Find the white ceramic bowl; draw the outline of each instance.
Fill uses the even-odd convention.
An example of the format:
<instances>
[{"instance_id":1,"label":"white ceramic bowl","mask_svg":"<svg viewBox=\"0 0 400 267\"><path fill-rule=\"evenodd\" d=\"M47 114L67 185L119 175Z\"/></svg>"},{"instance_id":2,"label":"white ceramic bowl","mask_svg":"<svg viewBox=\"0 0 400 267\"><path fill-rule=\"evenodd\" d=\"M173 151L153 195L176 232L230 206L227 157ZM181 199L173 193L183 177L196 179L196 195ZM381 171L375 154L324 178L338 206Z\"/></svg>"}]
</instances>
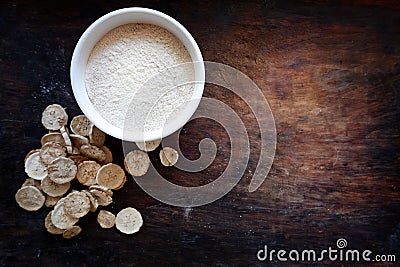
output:
<instances>
[{"instance_id":1,"label":"white ceramic bowl","mask_svg":"<svg viewBox=\"0 0 400 267\"><path fill-rule=\"evenodd\" d=\"M116 10L101 17L88 27L79 40L76 46L72 56L70 72L71 83L74 95L79 106L83 112L93 124L104 132L119 139L127 141L148 141L158 139L169 135L184 126L193 114L197 108L204 90L205 70L202 55L197 44L191 35L179 22L167 15L158 11L145 8L134 7ZM117 27L129 23L144 23L156 25L165 28L176 36L184 45L188 51L194 64L195 79L193 99L184 113L165 126L163 131L146 132L146 134L127 134L124 130L113 125L103 118L95 109L88 96L85 85L85 75L87 62L91 52L96 43L108 32Z\"/></svg>"}]
</instances>

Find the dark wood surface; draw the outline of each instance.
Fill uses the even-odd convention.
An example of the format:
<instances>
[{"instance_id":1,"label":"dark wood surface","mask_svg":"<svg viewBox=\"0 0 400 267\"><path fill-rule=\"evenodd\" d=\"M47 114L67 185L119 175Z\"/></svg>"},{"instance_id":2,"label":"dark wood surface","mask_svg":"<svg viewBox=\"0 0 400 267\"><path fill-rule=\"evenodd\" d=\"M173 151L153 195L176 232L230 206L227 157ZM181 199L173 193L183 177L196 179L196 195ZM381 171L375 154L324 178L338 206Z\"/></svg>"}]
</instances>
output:
<instances>
[{"instance_id":1,"label":"dark wood surface","mask_svg":"<svg viewBox=\"0 0 400 267\"><path fill-rule=\"evenodd\" d=\"M377 254L395 254L400 261L400 51L400 6L397 1L339 1L203 1L194 3L177 1L61 1L0 1L0 79L1 83L0 138L1 177L0 182L0 266L61 266L152 266L208 266L267 265L256 259L256 252L265 245L277 249L324 249L335 244L338 237L347 239L349 248L371 250ZM247 74L262 90L270 105L276 121L277 133L276 157L270 173L258 191L250 194L247 189L258 158L258 132L254 118L240 99L226 90L207 86L204 95L222 100L238 111L248 128L252 147L250 163L242 180L229 194L214 203L189 210L165 205L149 197L130 179L122 190L115 193L115 201L108 209L114 212L131 205L141 211L145 222L141 232L131 236L122 235L115 230L100 230L93 213L80 221L83 233L72 241L48 234L44 229L43 220L49 209L44 208L37 212L26 212L17 206L13 196L26 177L23 167L23 158L29 150L40 146L40 138L45 132L40 123L41 112L48 104L59 103L66 107L70 117L81 113L74 99L69 80L70 59L75 45L83 31L96 19L109 11L128 6L150 7L166 13L180 21L194 36L206 60L228 64ZM216 178L224 169L229 153L229 140L222 128L207 120L195 120L186 127L181 138L181 149L188 158L198 158L198 142L205 137L213 137L219 148L216 161L206 170L198 174L185 173L177 170L161 170L170 180L183 185L200 185ZM107 137L106 145L111 147L117 163L122 163L121 141ZM349 264L325 261L321 263L336 266ZM296 264L274 262L268 264L292 266ZM150 158L160 166L154 152Z\"/></svg>"}]
</instances>

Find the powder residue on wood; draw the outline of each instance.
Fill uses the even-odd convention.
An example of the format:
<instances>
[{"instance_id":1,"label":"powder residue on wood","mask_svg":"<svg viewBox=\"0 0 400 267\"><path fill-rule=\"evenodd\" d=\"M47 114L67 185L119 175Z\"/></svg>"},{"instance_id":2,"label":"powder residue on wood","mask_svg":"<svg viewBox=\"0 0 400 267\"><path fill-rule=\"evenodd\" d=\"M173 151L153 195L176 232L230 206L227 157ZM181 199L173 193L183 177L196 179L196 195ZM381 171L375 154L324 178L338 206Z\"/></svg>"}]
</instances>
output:
<instances>
[{"instance_id":1,"label":"powder residue on wood","mask_svg":"<svg viewBox=\"0 0 400 267\"><path fill-rule=\"evenodd\" d=\"M191 58L187 50L180 40L167 30L158 26L138 23L139 24L127 24L116 28L108 32L94 47L88 60L86 71L86 87L89 98L100 115L116 127L126 129L129 123L135 125L137 131L138 124L144 131L158 130L163 126L164 122L176 113L176 109L191 99L194 88L193 83L187 83L194 81L194 68L192 63L179 65L183 67L170 68L179 64L191 62Z\"/></svg>"}]
</instances>

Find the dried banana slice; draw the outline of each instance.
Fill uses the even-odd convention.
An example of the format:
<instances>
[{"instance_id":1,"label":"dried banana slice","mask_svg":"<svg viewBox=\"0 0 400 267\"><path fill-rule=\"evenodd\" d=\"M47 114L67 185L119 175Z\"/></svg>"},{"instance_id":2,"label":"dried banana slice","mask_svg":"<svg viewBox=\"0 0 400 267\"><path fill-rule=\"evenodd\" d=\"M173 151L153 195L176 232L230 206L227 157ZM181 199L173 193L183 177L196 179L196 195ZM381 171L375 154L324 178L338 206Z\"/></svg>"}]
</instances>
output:
<instances>
[{"instance_id":1,"label":"dried banana slice","mask_svg":"<svg viewBox=\"0 0 400 267\"><path fill-rule=\"evenodd\" d=\"M89 142L88 138L85 137L80 135L74 134L70 134L70 136L69 136L74 147L79 148L84 145L88 145L89 143Z\"/></svg>"},{"instance_id":2,"label":"dried banana slice","mask_svg":"<svg viewBox=\"0 0 400 267\"><path fill-rule=\"evenodd\" d=\"M112 197L113 195L113 191L110 189L104 186L98 185L93 185L89 187L89 190L94 189L102 191L108 195Z\"/></svg>"},{"instance_id":3,"label":"dried banana slice","mask_svg":"<svg viewBox=\"0 0 400 267\"><path fill-rule=\"evenodd\" d=\"M56 183L53 181L47 176L48 177L44 178L41 182L41 187L43 191L43 192L52 197L59 197L64 195L70 188L70 182L65 183L61 184Z\"/></svg>"},{"instance_id":4,"label":"dried banana slice","mask_svg":"<svg viewBox=\"0 0 400 267\"><path fill-rule=\"evenodd\" d=\"M45 134L41 139L41 144L42 146L47 143L50 142L55 142L60 144L64 146L65 146L65 142L63 137L61 133L57 132L53 132L51 133Z\"/></svg>"},{"instance_id":5,"label":"dried banana slice","mask_svg":"<svg viewBox=\"0 0 400 267\"><path fill-rule=\"evenodd\" d=\"M97 220L99 224L101 227L106 229L111 228L115 225L115 221L116 219L114 214L108 211L104 210L100 210L98 216L97 215Z\"/></svg>"},{"instance_id":6,"label":"dried banana slice","mask_svg":"<svg viewBox=\"0 0 400 267\"><path fill-rule=\"evenodd\" d=\"M104 164L107 164L112 162L113 160L112 152L105 146L101 147L101 150L105 153L106 157L106 159L100 163Z\"/></svg>"},{"instance_id":7,"label":"dried banana slice","mask_svg":"<svg viewBox=\"0 0 400 267\"><path fill-rule=\"evenodd\" d=\"M62 197L53 197L48 195L46 196L45 205L47 207L54 207L58 202L61 198Z\"/></svg>"},{"instance_id":8,"label":"dried banana slice","mask_svg":"<svg viewBox=\"0 0 400 267\"><path fill-rule=\"evenodd\" d=\"M101 165L94 161L84 161L78 165L77 175L76 176L78 181L82 184L86 186L90 186L96 184L96 175L101 166Z\"/></svg>"},{"instance_id":9,"label":"dried banana slice","mask_svg":"<svg viewBox=\"0 0 400 267\"><path fill-rule=\"evenodd\" d=\"M106 159L106 155L105 152L96 146L92 145L83 145L80 149L82 155L94 160L101 162L105 160Z\"/></svg>"},{"instance_id":10,"label":"dried banana slice","mask_svg":"<svg viewBox=\"0 0 400 267\"><path fill-rule=\"evenodd\" d=\"M17 192L15 196L16 201L19 206L24 209L28 211L34 211L38 210L43 206L45 201L45 197L43 194L37 187L33 186L25 186L20 189Z\"/></svg>"},{"instance_id":11,"label":"dried banana slice","mask_svg":"<svg viewBox=\"0 0 400 267\"><path fill-rule=\"evenodd\" d=\"M140 228L143 224L143 220L140 213L135 209L130 207L129 207L122 210L117 214L116 219L116 228L121 232L127 234L132 234L138 232Z\"/></svg>"},{"instance_id":12,"label":"dried banana slice","mask_svg":"<svg viewBox=\"0 0 400 267\"><path fill-rule=\"evenodd\" d=\"M154 151L160 144L161 143L161 139L152 141L144 142L136 142L136 144L140 150L148 152L150 151Z\"/></svg>"},{"instance_id":13,"label":"dried banana slice","mask_svg":"<svg viewBox=\"0 0 400 267\"><path fill-rule=\"evenodd\" d=\"M125 175L125 173L123 169L119 166L115 164L111 163L110 163L103 166L99 169L97 173L96 180L97 184L106 187L110 189L116 189L124 183Z\"/></svg>"},{"instance_id":14,"label":"dried banana slice","mask_svg":"<svg viewBox=\"0 0 400 267\"><path fill-rule=\"evenodd\" d=\"M126 155L124 161L124 165L127 172L134 176L143 176L147 171L150 165L150 160L146 152L145 152L138 150L133 150Z\"/></svg>"},{"instance_id":15,"label":"dried banana slice","mask_svg":"<svg viewBox=\"0 0 400 267\"><path fill-rule=\"evenodd\" d=\"M101 190L95 189L90 189L90 191L89 191L92 195L97 201L99 205L103 206L107 206L112 203L112 197L108 194L105 192Z\"/></svg>"},{"instance_id":16,"label":"dried banana slice","mask_svg":"<svg viewBox=\"0 0 400 267\"><path fill-rule=\"evenodd\" d=\"M67 152L64 146L63 147L60 143L52 142L48 142L43 145L39 153L40 153L40 157L43 163L46 165L50 164L53 160L57 158L62 156L63 157L67 156Z\"/></svg>"},{"instance_id":17,"label":"dried banana slice","mask_svg":"<svg viewBox=\"0 0 400 267\"><path fill-rule=\"evenodd\" d=\"M32 149L34 150L30 150L26 155L24 159L24 163L25 163L28 157L34 153L39 152L40 152L40 149Z\"/></svg>"},{"instance_id":18,"label":"dried banana slice","mask_svg":"<svg viewBox=\"0 0 400 267\"><path fill-rule=\"evenodd\" d=\"M178 160L178 156L179 158L178 152L174 149L170 147L164 147L160 152L159 154L161 162L164 166L173 166Z\"/></svg>"},{"instance_id":19,"label":"dried banana slice","mask_svg":"<svg viewBox=\"0 0 400 267\"><path fill-rule=\"evenodd\" d=\"M60 200L54 208L54 209L51 216L51 220L54 226L60 229L66 229L72 226L77 223L79 219L72 217L67 214L65 210L64 201Z\"/></svg>"},{"instance_id":20,"label":"dried banana slice","mask_svg":"<svg viewBox=\"0 0 400 267\"><path fill-rule=\"evenodd\" d=\"M98 147L102 147L104 145L105 139L105 134L99 129L96 126L92 125L89 135L89 140L90 144L92 144Z\"/></svg>"},{"instance_id":21,"label":"dried banana slice","mask_svg":"<svg viewBox=\"0 0 400 267\"><path fill-rule=\"evenodd\" d=\"M71 227L70 227L67 229L62 233L64 238L66 239L70 239L80 234L82 230L81 227L75 225Z\"/></svg>"},{"instance_id":22,"label":"dried banana slice","mask_svg":"<svg viewBox=\"0 0 400 267\"><path fill-rule=\"evenodd\" d=\"M25 162L25 171L29 177L34 179L37 180L41 180L45 178L48 174L46 167L41 160L40 156L40 152L35 152L28 157Z\"/></svg>"},{"instance_id":23,"label":"dried banana slice","mask_svg":"<svg viewBox=\"0 0 400 267\"><path fill-rule=\"evenodd\" d=\"M47 169L49 178L54 182L57 183L62 184L67 183L74 179L76 175L77 171L77 167L74 161L68 158L64 157L59 157L54 160L50 164Z\"/></svg>"},{"instance_id":24,"label":"dried banana slice","mask_svg":"<svg viewBox=\"0 0 400 267\"><path fill-rule=\"evenodd\" d=\"M71 131L75 134L83 136L89 136L92 124L87 118L85 115L77 115L79 116L75 116L71 121L70 126Z\"/></svg>"},{"instance_id":25,"label":"dried banana slice","mask_svg":"<svg viewBox=\"0 0 400 267\"><path fill-rule=\"evenodd\" d=\"M60 229L53 225L51 218L52 216L52 212L53 211L49 212L45 218L45 227L48 232L52 234L61 234L65 231L62 229Z\"/></svg>"},{"instance_id":26,"label":"dried banana slice","mask_svg":"<svg viewBox=\"0 0 400 267\"><path fill-rule=\"evenodd\" d=\"M65 112L64 108L57 104L53 104L46 107L42 114L42 119L41 121L43 125L46 129L54 131L59 130L59 129L67 124L68 117L66 112Z\"/></svg>"},{"instance_id":27,"label":"dried banana slice","mask_svg":"<svg viewBox=\"0 0 400 267\"><path fill-rule=\"evenodd\" d=\"M84 216L90 211L91 205L90 200L87 195L83 192L77 191L75 191L70 193L65 197L64 204L64 208L66 213L70 216L76 218L80 218Z\"/></svg>"},{"instance_id":28,"label":"dried banana slice","mask_svg":"<svg viewBox=\"0 0 400 267\"><path fill-rule=\"evenodd\" d=\"M89 191L85 190L80 191L84 193L88 196L88 197L90 201L91 206L90 209L91 212L95 212L97 209L99 205L98 202Z\"/></svg>"}]
</instances>

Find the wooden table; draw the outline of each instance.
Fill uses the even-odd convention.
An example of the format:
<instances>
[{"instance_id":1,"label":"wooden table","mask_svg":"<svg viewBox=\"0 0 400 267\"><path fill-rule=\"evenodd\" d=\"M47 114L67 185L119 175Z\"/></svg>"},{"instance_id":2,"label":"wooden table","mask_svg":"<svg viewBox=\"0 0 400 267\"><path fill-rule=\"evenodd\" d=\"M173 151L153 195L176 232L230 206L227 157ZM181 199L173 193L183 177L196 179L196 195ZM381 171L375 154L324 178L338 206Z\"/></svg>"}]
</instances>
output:
<instances>
[{"instance_id":1,"label":"wooden table","mask_svg":"<svg viewBox=\"0 0 400 267\"><path fill-rule=\"evenodd\" d=\"M0 266L64 266L151 266L186 265L206 266L295 265L295 262L259 262L255 254L266 245L271 249L309 249L320 250L335 247L337 239L346 238L349 249L370 250L375 254L395 254L400 262L400 185L399 174L400 152L400 6L397 1L337 1L250 1L201 1L196 3L176 1L165 2L159 1L67 1L60 3L53 1L1 1L0 6L0 65L1 89L0 130L1 135L0 232ZM70 61L75 44L85 29L96 19L107 12L129 6L150 7L166 13L180 21L194 36L206 60L224 63L244 72L261 88L270 105L276 121L277 147L273 166L263 185L255 192L249 193L247 189L258 160L259 136L254 117L240 99L228 91L210 86L206 86L205 95L223 101L236 110L248 128L252 150L246 173L238 185L226 196L211 204L191 209L178 208L161 203L144 193L130 178L126 186L115 194L114 203L107 209L115 213L127 206L136 207L143 215L145 223L141 231L131 237L114 230L100 230L94 213L81 220L82 235L70 240L48 234L44 229L43 220L49 209L45 208L32 213L20 209L15 202L14 195L26 177L22 160L29 150L40 146L40 138L45 132L40 122L41 112L49 104L58 103L66 107L70 117L81 113L74 99L69 80ZM229 153L229 140L222 128L208 120L198 120L188 124L181 137L181 147L187 157L193 159L198 158L198 142L205 137L214 138L218 148L217 160L205 171L195 174L160 168L161 173L174 182L183 185L198 185L212 181L224 170ZM106 143L112 150L117 163L122 164L122 149L120 140L108 137ZM339 266L348 263L325 261L321 264ZM151 153L152 161L159 165L156 153Z\"/></svg>"}]
</instances>

